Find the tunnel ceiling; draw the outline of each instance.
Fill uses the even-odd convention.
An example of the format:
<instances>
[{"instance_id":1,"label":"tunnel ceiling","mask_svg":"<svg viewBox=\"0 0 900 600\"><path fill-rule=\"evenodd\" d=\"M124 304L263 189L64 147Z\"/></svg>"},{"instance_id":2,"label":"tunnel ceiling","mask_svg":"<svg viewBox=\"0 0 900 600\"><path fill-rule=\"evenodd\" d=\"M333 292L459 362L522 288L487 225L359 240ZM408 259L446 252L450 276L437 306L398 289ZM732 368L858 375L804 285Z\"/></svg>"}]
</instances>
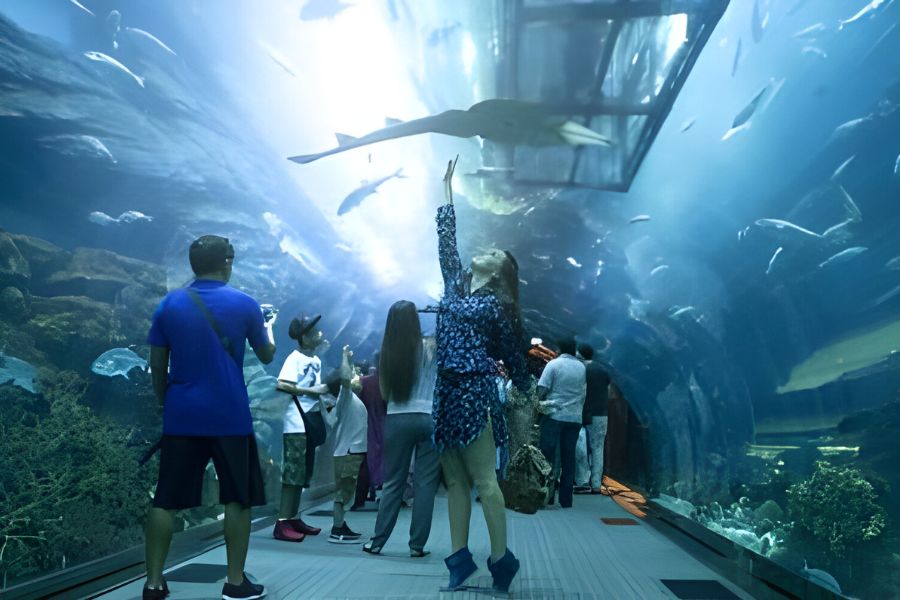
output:
<instances>
[{"instance_id":1,"label":"tunnel ceiling","mask_svg":"<svg viewBox=\"0 0 900 600\"><path fill-rule=\"evenodd\" d=\"M613 140L613 146L574 146L495 148L487 143L482 157L494 176L513 178L516 183L557 187L578 186L619 191L627 191L703 47L727 7L728 0L643 0L628 2L601 0L589 3L557 2L553 0L513 0L498 3L498 58L495 78L498 96L540 103L553 115L563 115Z\"/></svg>"}]
</instances>

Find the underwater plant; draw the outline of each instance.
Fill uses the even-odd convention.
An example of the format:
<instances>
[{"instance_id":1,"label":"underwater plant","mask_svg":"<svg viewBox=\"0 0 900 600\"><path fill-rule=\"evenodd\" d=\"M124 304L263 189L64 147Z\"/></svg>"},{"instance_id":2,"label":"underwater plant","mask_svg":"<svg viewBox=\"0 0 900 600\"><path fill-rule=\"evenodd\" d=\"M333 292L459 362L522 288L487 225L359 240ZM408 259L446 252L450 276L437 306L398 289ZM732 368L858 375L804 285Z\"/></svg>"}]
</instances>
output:
<instances>
[{"instance_id":1,"label":"underwater plant","mask_svg":"<svg viewBox=\"0 0 900 600\"><path fill-rule=\"evenodd\" d=\"M839 557L844 556L850 546L877 538L886 528L886 510L878 504L876 490L857 468L835 466L825 461L817 461L814 472L809 479L792 485L788 491L788 509L798 529L809 534L820 543L826 544L831 553Z\"/></svg>"}]
</instances>

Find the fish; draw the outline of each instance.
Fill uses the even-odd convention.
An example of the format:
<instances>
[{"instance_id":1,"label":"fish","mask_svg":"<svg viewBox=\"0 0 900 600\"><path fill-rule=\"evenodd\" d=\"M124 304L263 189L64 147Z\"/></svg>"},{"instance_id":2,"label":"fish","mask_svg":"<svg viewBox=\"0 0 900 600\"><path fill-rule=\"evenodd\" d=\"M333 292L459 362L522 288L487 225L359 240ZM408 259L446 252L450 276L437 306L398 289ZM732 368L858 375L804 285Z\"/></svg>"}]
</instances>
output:
<instances>
[{"instance_id":1,"label":"fish","mask_svg":"<svg viewBox=\"0 0 900 600\"><path fill-rule=\"evenodd\" d=\"M682 315L695 310L694 306L690 306L682 307L674 306L670 308L668 316L674 319L679 317Z\"/></svg>"},{"instance_id":2,"label":"fish","mask_svg":"<svg viewBox=\"0 0 900 600\"><path fill-rule=\"evenodd\" d=\"M846 169L853 161L856 157L856 155L853 155L841 163L833 173L830 179L833 181L840 177Z\"/></svg>"},{"instance_id":3,"label":"fish","mask_svg":"<svg viewBox=\"0 0 900 600\"><path fill-rule=\"evenodd\" d=\"M335 17L339 14L354 5L342 2L339 0L308 0L304 5L300 13L300 19L304 21L310 21L322 19L330 19Z\"/></svg>"},{"instance_id":4,"label":"fish","mask_svg":"<svg viewBox=\"0 0 900 600\"><path fill-rule=\"evenodd\" d=\"M651 270L650 275L654 276L670 268L668 265L660 265Z\"/></svg>"},{"instance_id":5,"label":"fish","mask_svg":"<svg viewBox=\"0 0 900 600\"><path fill-rule=\"evenodd\" d=\"M773 81L760 90L754 97L734 118L731 129L723 136L722 141L727 140L738 132L750 127L750 120L760 107L767 94L773 89Z\"/></svg>"},{"instance_id":6,"label":"fish","mask_svg":"<svg viewBox=\"0 0 900 600\"><path fill-rule=\"evenodd\" d=\"M742 52L742 40L743 39L739 38L737 44L732 66L731 74L733 78L736 74L740 63Z\"/></svg>"},{"instance_id":7,"label":"fish","mask_svg":"<svg viewBox=\"0 0 900 600\"><path fill-rule=\"evenodd\" d=\"M25 361L7 354L0 349L0 384L8 383L26 390L32 393L36 393L39 391L38 386L39 377L37 368Z\"/></svg>"},{"instance_id":8,"label":"fish","mask_svg":"<svg viewBox=\"0 0 900 600\"><path fill-rule=\"evenodd\" d=\"M264 41L258 40L258 45L266 52L270 59L290 75L294 77L298 77L296 70L290 62L284 55Z\"/></svg>"},{"instance_id":9,"label":"fish","mask_svg":"<svg viewBox=\"0 0 900 600\"><path fill-rule=\"evenodd\" d=\"M536 208L537 207L532 206L523 213L523 217L526 217L530 215Z\"/></svg>"},{"instance_id":10,"label":"fish","mask_svg":"<svg viewBox=\"0 0 900 600\"><path fill-rule=\"evenodd\" d=\"M869 367L882 361L892 353L900 350L900 319L871 329L857 330L838 340L816 350L809 357L793 367L787 382L776 389L777 395L802 390L815 389L841 378L848 373Z\"/></svg>"},{"instance_id":11,"label":"fish","mask_svg":"<svg viewBox=\"0 0 900 600\"><path fill-rule=\"evenodd\" d=\"M865 247L851 247L840 252L830 257L821 263L819 264L819 268L823 268L839 264L845 263L869 249Z\"/></svg>"},{"instance_id":12,"label":"fish","mask_svg":"<svg viewBox=\"0 0 900 600\"><path fill-rule=\"evenodd\" d=\"M777 219L759 219L754 223L759 227L765 229L772 229L780 231L791 231L799 233L809 237L820 239L822 236L814 232L789 222Z\"/></svg>"},{"instance_id":13,"label":"fish","mask_svg":"<svg viewBox=\"0 0 900 600\"><path fill-rule=\"evenodd\" d=\"M889 260L885 264L885 268L889 270L900 270L900 255Z\"/></svg>"},{"instance_id":14,"label":"fish","mask_svg":"<svg viewBox=\"0 0 900 600\"><path fill-rule=\"evenodd\" d=\"M72 4L84 12L88 14L93 17L95 16L95 13L94 13L80 2L77 0L70 0L71 4Z\"/></svg>"},{"instance_id":15,"label":"fish","mask_svg":"<svg viewBox=\"0 0 900 600\"><path fill-rule=\"evenodd\" d=\"M884 5L886 0L872 0L872 1L848 19L839 21L838 29L841 30L847 25L860 21L864 17L868 16L873 19L876 15L876 11L883 5Z\"/></svg>"},{"instance_id":16,"label":"fish","mask_svg":"<svg viewBox=\"0 0 900 600\"><path fill-rule=\"evenodd\" d=\"M337 211L337 215L343 215L357 207L370 195L377 192L378 187L387 181L393 178L403 178L402 169L399 169L392 174L386 176L364 184L353 191L342 201Z\"/></svg>"},{"instance_id":17,"label":"fish","mask_svg":"<svg viewBox=\"0 0 900 600\"><path fill-rule=\"evenodd\" d=\"M862 218L861 211L844 187L839 185L838 188L842 195L842 201L845 209L849 217L855 221L853 222L861 222Z\"/></svg>"},{"instance_id":18,"label":"fish","mask_svg":"<svg viewBox=\"0 0 900 600\"><path fill-rule=\"evenodd\" d=\"M822 570L818 569L810 569L804 560L804 566L801 572L804 577L817 584L841 595L842 591L838 582L833 576Z\"/></svg>"},{"instance_id":19,"label":"fish","mask_svg":"<svg viewBox=\"0 0 900 600\"><path fill-rule=\"evenodd\" d=\"M118 223L118 220L103 212L99 211L92 211L88 216L88 220L94 223L102 226L106 226Z\"/></svg>"},{"instance_id":20,"label":"fish","mask_svg":"<svg viewBox=\"0 0 900 600\"><path fill-rule=\"evenodd\" d=\"M123 223L131 223L137 221L152 221L154 218L138 211L133 210L129 210L122 213L118 218L118 222Z\"/></svg>"},{"instance_id":21,"label":"fish","mask_svg":"<svg viewBox=\"0 0 900 600\"><path fill-rule=\"evenodd\" d=\"M848 219L829 228L822 233L822 237L834 243L841 243L850 239L852 235L847 229L848 226L858 222L852 218L848 218Z\"/></svg>"},{"instance_id":22,"label":"fish","mask_svg":"<svg viewBox=\"0 0 900 600\"><path fill-rule=\"evenodd\" d=\"M750 229L749 227L745 227L743 230L739 230L737 235L738 239L738 241L741 241L748 234Z\"/></svg>"},{"instance_id":23,"label":"fish","mask_svg":"<svg viewBox=\"0 0 900 600\"><path fill-rule=\"evenodd\" d=\"M577 268L579 268L583 265L577 261L574 257L569 257L566 259L568 263Z\"/></svg>"},{"instance_id":24,"label":"fish","mask_svg":"<svg viewBox=\"0 0 900 600\"><path fill-rule=\"evenodd\" d=\"M776 260L783 250L783 247L778 247L769 261L767 269L765 273L766 275L770 275L772 273Z\"/></svg>"},{"instance_id":25,"label":"fish","mask_svg":"<svg viewBox=\"0 0 900 600\"><path fill-rule=\"evenodd\" d=\"M683 123L681 129L681 133L684 133L691 129L695 124L697 119L695 118L697 117L692 117Z\"/></svg>"},{"instance_id":26,"label":"fish","mask_svg":"<svg viewBox=\"0 0 900 600\"><path fill-rule=\"evenodd\" d=\"M894 176L900 176L900 155L899 153L895 161L893 171Z\"/></svg>"},{"instance_id":27,"label":"fish","mask_svg":"<svg viewBox=\"0 0 900 600\"><path fill-rule=\"evenodd\" d=\"M584 145L612 146L613 141L563 116L548 115L542 104L506 99L490 99L478 103L466 110L450 110L437 114L392 125L357 138L345 135L338 135L338 147L320 153L288 157L292 162L307 164L325 157L352 149L383 141L428 133L437 133L461 138L478 137L498 143L533 146Z\"/></svg>"},{"instance_id":28,"label":"fish","mask_svg":"<svg viewBox=\"0 0 900 600\"><path fill-rule=\"evenodd\" d=\"M871 122L874 118L870 115L867 116L850 120L838 126L833 132L832 137L837 137L849 134L864 124Z\"/></svg>"},{"instance_id":29,"label":"fish","mask_svg":"<svg viewBox=\"0 0 900 600\"><path fill-rule=\"evenodd\" d=\"M759 0L754 0L751 26L754 42L758 43L762 40L765 28L767 26L769 18L769 14L767 10L764 13L760 11Z\"/></svg>"},{"instance_id":30,"label":"fish","mask_svg":"<svg viewBox=\"0 0 900 600\"><path fill-rule=\"evenodd\" d=\"M801 54L813 54L827 60L828 55L825 51L818 47L809 45L805 46L801 49Z\"/></svg>"},{"instance_id":31,"label":"fish","mask_svg":"<svg viewBox=\"0 0 900 600\"><path fill-rule=\"evenodd\" d=\"M69 156L87 156L105 159L116 165L117 160L103 142L97 138L93 136L81 134L60 134L62 135L46 136L38 139L37 142L45 147L53 149L62 154Z\"/></svg>"},{"instance_id":32,"label":"fish","mask_svg":"<svg viewBox=\"0 0 900 600\"><path fill-rule=\"evenodd\" d=\"M652 218L648 215L637 215L629 220L629 223L632 224L640 222L644 222L652 220L650 219Z\"/></svg>"},{"instance_id":33,"label":"fish","mask_svg":"<svg viewBox=\"0 0 900 600\"><path fill-rule=\"evenodd\" d=\"M108 377L114 377L121 374L125 379L129 379L128 373L136 367L146 372L148 364L147 361L128 348L114 348L103 353L94 360L91 366L91 371L96 374Z\"/></svg>"},{"instance_id":34,"label":"fish","mask_svg":"<svg viewBox=\"0 0 900 600\"><path fill-rule=\"evenodd\" d=\"M178 55L168 46L156 37L148 32L138 28L126 27L125 30L128 33L151 42L160 48L176 57Z\"/></svg>"},{"instance_id":35,"label":"fish","mask_svg":"<svg viewBox=\"0 0 900 600\"><path fill-rule=\"evenodd\" d=\"M103 53L94 51L89 51L84 53L84 56L90 60L107 64L127 74L141 87L145 87L144 79L135 74L119 61Z\"/></svg>"},{"instance_id":36,"label":"fish","mask_svg":"<svg viewBox=\"0 0 900 600\"><path fill-rule=\"evenodd\" d=\"M892 289L884 294L880 296L869 305L868 308L873 308L882 304L900 295L900 286L897 286Z\"/></svg>"},{"instance_id":37,"label":"fish","mask_svg":"<svg viewBox=\"0 0 900 600\"><path fill-rule=\"evenodd\" d=\"M812 36L809 34L813 34L823 32L827 30L827 27L822 23L820 22L815 24L794 33L793 36L795 38L807 38Z\"/></svg>"}]
</instances>

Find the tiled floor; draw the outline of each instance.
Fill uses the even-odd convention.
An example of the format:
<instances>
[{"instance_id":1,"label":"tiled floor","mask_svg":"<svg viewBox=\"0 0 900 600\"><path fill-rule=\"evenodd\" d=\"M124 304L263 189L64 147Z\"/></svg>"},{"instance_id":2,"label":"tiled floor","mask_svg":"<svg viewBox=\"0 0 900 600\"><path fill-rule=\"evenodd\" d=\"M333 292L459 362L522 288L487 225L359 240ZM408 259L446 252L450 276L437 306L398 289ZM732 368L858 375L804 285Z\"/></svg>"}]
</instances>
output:
<instances>
[{"instance_id":1,"label":"tiled floor","mask_svg":"<svg viewBox=\"0 0 900 600\"><path fill-rule=\"evenodd\" d=\"M640 600L677 597L660 581L664 579L718 580L739 598L747 599L751 597L718 576L643 522L630 526L604 524L601 518L633 518L610 499L599 495L576 495L574 508L565 510L553 506L529 516L509 511L509 545L521 561L522 568L511 589L510 599L591 599ZM399 599L475 600L489 598L490 594L476 590L451 593L437 591L446 583L447 573L442 560L450 551L446 498L437 498L433 528L428 548L433 554L421 559L409 559L407 543L410 510L402 509L395 532L379 557L363 553L360 545L339 545L326 542L331 520L323 516L306 516L306 521L323 528L323 533L298 544L275 541L269 528L253 533L246 571L267 587L268 598L280 600ZM470 582L489 587L491 579L485 565L489 550L488 536L479 507L473 510L470 547L480 568ZM214 583L189 583L170 580L171 600L220 599L221 579ZM349 512L347 518L349 525L367 539L374 527L376 512ZM101 596L105 600L139 599L143 581L137 581ZM194 559L193 563L225 565L224 545ZM216 575L213 567L195 569L207 582ZM308 514L330 508L328 503L311 508Z\"/></svg>"}]
</instances>

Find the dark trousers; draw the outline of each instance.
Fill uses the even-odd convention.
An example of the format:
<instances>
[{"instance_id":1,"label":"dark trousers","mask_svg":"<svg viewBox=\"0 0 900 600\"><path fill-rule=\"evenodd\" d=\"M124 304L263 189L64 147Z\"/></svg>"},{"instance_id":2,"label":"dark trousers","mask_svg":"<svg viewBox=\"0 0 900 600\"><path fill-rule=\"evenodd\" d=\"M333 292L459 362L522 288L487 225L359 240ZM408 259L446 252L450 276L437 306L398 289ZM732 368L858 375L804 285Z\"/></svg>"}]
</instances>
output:
<instances>
[{"instance_id":1,"label":"dark trousers","mask_svg":"<svg viewBox=\"0 0 900 600\"><path fill-rule=\"evenodd\" d=\"M558 421L551 418L545 417L541 423L540 442L540 449L550 464L554 463L555 455L558 447L559 451L561 470L559 488L559 506L566 508L572 506L576 459L576 447L581 427L581 423L573 423Z\"/></svg>"}]
</instances>

